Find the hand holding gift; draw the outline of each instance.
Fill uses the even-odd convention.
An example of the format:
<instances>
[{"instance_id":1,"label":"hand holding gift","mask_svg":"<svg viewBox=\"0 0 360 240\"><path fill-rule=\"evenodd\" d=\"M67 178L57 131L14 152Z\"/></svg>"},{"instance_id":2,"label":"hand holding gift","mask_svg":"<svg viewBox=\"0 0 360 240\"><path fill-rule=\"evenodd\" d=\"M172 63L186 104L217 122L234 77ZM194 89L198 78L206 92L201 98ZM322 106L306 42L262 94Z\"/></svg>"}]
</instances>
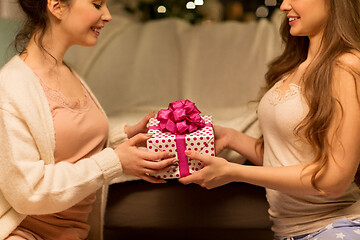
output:
<instances>
[{"instance_id":1,"label":"hand holding gift","mask_svg":"<svg viewBox=\"0 0 360 240\"><path fill-rule=\"evenodd\" d=\"M231 171L235 168L239 166L239 165L229 162L223 158L211 156L207 156L194 151L186 151L185 154L190 158L195 159L199 161L204 164L204 168L197 172L189 176L179 179L180 182L186 185L193 183L197 184L205 188L210 189L224 185L232 181L231 175Z\"/></svg>"},{"instance_id":2,"label":"hand holding gift","mask_svg":"<svg viewBox=\"0 0 360 240\"><path fill-rule=\"evenodd\" d=\"M200 111L196 108L195 104L187 100L181 100L169 103L169 108L159 111L157 118L151 118L149 122L149 133L154 135L147 142L147 147L149 151L157 152L168 151L175 154L179 161L179 166L169 171L165 171L154 175L155 177L167 179L184 177L202 168L203 164L199 161L188 158L185 154L185 150L191 150L208 155L215 156L214 139L214 135L212 125L212 116L200 116Z\"/></svg>"},{"instance_id":3,"label":"hand holding gift","mask_svg":"<svg viewBox=\"0 0 360 240\"><path fill-rule=\"evenodd\" d=\"M124 173L136 176L146 181L154 183L163 183L164 180L153 177L150 175L155 175L161 172L168 171L179 161L175 158L175 154L171 153L168 151L159 152L157 153L151 152L137 148L140 143L145 141L151 137L147 134L138 134L118 146L115 150L116 153L121 162L123 169ZM163 158L165 160L158 161Z\"/></svg>"}]
</instances>

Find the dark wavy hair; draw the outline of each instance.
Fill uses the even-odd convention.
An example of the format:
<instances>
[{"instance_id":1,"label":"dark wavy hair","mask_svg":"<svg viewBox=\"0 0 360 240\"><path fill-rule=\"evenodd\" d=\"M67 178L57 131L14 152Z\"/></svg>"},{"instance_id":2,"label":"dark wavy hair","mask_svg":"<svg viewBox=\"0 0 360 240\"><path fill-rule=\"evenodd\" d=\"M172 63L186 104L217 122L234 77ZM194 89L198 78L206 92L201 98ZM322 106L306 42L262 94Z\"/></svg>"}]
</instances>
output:
<instances>
[{"instance_id":1,"label":"dark wavy hair","mask_svg":"<svg viewBox=\"0 0 360 240\"><path fill-rule=\"evenodd\" d=\"M22 28L18 33L15 38L14 42L15 50L19 53L23 53L31 37L35 34L39 34L39 36L35 38L37 44L42 50L46 51L43 46L43 38L46 31L49 27L49 17L47 11L47 0L17 0L23 12L25 13L26 19ZM73 1L71 0L62 0L60 1L68 5Z\"/></svg>"},{"instance_id":2,"label":"dark wavy hair","mask_svg":"<svg viewBox=\"0 0 360 240\"><path fill-rule=\"evenodd\" d=\"M321 171L326 165L331 153L331 144L336 136L329 136L329 128L333 121L335 112L335 106L338 105L342 111L341 103L334 97L332 86L333 80L333 71L336 66L342 67L353 75L360 75L360 69L353 69L338 59L345 53L353 54L354 50L360 51L360 0L326 0L330 10L328 22L326 24L319 54L310 65L306 71L302 81L303 89L303 93L309 107L309 111L307 115L294 131L298 136L300 131L305 134L305 138L311 145L315 152L315 157L311 164L317 164L311 179L313 187L320 191L316 184L316 180ZM281 28L281 33L285 48L282 54L269 64L269 69L266 75L267 91L278 81L290 73L302 63L306 60L309 46L309 37L295 36L290 35L290 27L286 18L285 18ZM354 181L359 185L360 181L359 167ZM263 146L263 138L258 141ZM355 80L356 89L358 86ZM358 95L358 100L360 105L360 100Z\"/></svg>"}]
</instances>

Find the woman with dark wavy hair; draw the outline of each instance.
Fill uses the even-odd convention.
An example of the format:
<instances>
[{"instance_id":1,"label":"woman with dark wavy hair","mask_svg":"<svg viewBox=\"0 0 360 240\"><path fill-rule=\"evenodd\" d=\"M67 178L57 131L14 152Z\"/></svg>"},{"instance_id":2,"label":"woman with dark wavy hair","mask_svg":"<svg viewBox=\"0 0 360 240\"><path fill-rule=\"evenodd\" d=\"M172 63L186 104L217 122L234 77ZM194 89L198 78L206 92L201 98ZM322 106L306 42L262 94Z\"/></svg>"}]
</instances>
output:
<instances>
[{"instance_id":1,"label":"woman with dark wavy hair","mask_svg":"<svg viewBox=\"0 0 360 240\"><path fill-rule=\"evenodd\" d=\"M116 138L110 139L107 117L95 97L82 79L68 66L63 62L63 58L69 47L73 45L92 46L96 44L102 28L112 19L106 4L106 0L18 0L26 16L25 26L16 37L15 44L19 54L14 57L0 70L0 239L15 240L37 240L48 239L71 240L101 240L107 188L107 184L126 173L154 183L165 182L148 175L171 169L171 164L177 161L170 152L153 153L138 149L137 145L148 139L149 135L145 134L147 121L153 114L148 115L136 125L119 127L117 133L111 133ZM115 144L110 148L110 140L114 140Z\"/></svg>"},{"instance_id":2,"label":"woman with dark wavy hair","mask_svg":"<svg viewBox=\"0 0 360 240\"><path fill-rule=\"evenodd\" d=\"M270 208L269 212L276 239L360 239L360 190L356 183L360 159L360 0L284 0L280 8L286 15L281 31L285 47L283 53L270 64L266 77L267 91L259 102L258 115L263 135L261 139L255 139L232 129L216 126L215 130L217 151L227 148L235 150L246 157L257 166L246 166L228 162L225 159L203 155L193 152L187 152L188 157L205 162L205 166L202 170L180 180L183 184L196 183L207 188L213 188L234 181L245 182L265 187Z\"/></svg>"}]
</instances>

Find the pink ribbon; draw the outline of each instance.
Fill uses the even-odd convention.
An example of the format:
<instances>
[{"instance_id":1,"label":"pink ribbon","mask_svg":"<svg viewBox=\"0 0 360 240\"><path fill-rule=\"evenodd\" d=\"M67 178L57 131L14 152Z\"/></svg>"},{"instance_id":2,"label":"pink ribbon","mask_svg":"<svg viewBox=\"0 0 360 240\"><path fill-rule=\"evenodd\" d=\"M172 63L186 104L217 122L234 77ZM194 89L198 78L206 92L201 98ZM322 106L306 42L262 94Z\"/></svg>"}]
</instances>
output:
<instances>
[{"instance_id":1,"label":"pink ribbon","mask_svg":"<svg viewBox=\"0 0 360 240\"><path fill-rule=\"evenodd\" d=\"M184 177L190 175L188 161L188 159L185 153L186 148L185 135L180 134L176 134L176 136L175 140L177 149L176 148L177 155L179 162L179 167L180 177Z\"/></svg>"},{"instance_id":2,"label":"pink ribbon","mask_svg":"<svg viewBox=\"0 0 360 240\"><path fill-rule=\"evenodd\" d=\"M200 117L200 112L197 108L194 103L188 100L178 100L170 103L168 109L163 109L158 112L157 119L160 122L159 125L161 131L164 132L168 131L174 134L185 134L193 132L204 127L206 122Z\"/></svg>"},{"instance_id":3,"label":"pink ribbon","mask_svg":"<svg viewBox=\"0 0 360 240\"><path fill-rule=\"evenodd\" d=\"M206 124L202 117L200 116L200 112L197 108L194 103L188 100L178 100L170 103L168 109L163 109L158 112L157 119L159 122L159 126L150 126L149 129L155 129L160 130L163 132L171 132L172 134L176 134L175 141L177 150L176 150L179 161L179 167L180 177L184 177L190 175L187 156L185 154L186 147L185 134L191 133L206 126L211 126L211 124Z\"/></svg>"}]
</instances>

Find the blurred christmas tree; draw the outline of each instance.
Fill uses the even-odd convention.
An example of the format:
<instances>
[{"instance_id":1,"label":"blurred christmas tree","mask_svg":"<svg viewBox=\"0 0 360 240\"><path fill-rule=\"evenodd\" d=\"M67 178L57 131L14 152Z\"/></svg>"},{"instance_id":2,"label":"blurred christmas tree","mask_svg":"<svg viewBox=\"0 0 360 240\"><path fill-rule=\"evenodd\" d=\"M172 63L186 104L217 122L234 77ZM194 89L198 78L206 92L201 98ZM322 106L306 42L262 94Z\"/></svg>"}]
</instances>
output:
<instances>
[{"instance_id":1,"label":"blurred christmas tree","mask_svg":"<svg viewBox=\"0 0 360 240\"><path fill-rule=\"evenodd\" d=\"M136 0L138 1L130 0L126 1L122 0L116 0L123 4L124 8L128 13L139 16L140 20L145 22L151 19L159 19L173 17L185 19L191 23L195 23L200 21L204 19L204 15L201 10L196 4L201 4L204 2L201 0L192 1L186 0Z\"/></svg>"}]
</instances>

